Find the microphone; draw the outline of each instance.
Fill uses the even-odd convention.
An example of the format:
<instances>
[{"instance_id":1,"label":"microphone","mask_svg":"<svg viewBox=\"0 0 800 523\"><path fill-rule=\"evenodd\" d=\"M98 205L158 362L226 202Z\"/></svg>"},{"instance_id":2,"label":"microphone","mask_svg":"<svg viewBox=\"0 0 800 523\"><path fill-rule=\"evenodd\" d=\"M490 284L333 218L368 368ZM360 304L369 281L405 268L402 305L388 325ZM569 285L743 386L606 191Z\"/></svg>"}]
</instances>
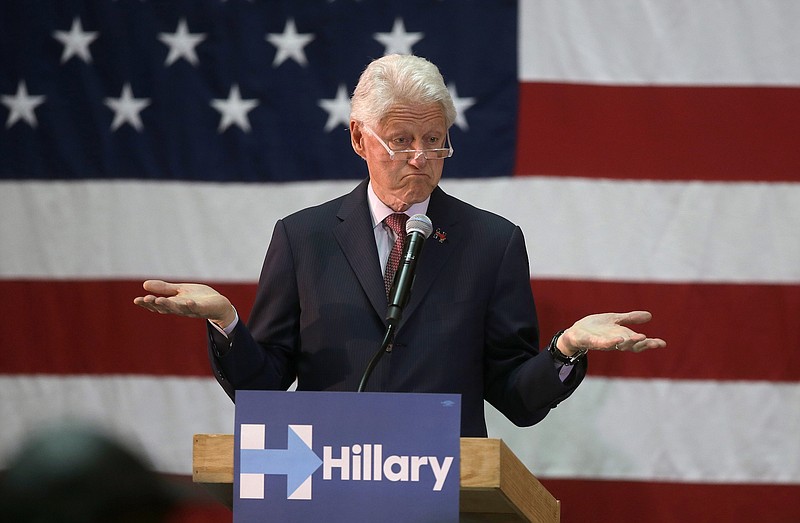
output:
<instances>
[{"instance_id":1,"label":"microphone","mask_svg":"<svg viewBox=\"0 0 800 523\"><path fill-rule=\"evenodd\" d=\"M432 221L424 214L415 214L406 221L406 239L402 256L389 293L389 304L386 316L387 322L392 325L399 323L404 308L409 298L415 274L417 260L421 252L424 240L428 238L433 231Z\"/></svg>"},{"instance_id":2,"label":"microphone","mask_svg":"<svg viewBox=\"0 0 800 523\"><path fill-rule=\"evenodd\" d=\"M373 370L384 353L388 350L392 343L395 329L401 318L403 309L408 300L415 275L416 263L421 251L424 240L430 236L433 230L432 222L426 215L417 214L410 217L406 223L406 240L401 258L389 295L389 305L386 316L387 326L383 342L378 350L370 360L363 374L357 392L363 392Z\"/></svg>"}]
</instances>

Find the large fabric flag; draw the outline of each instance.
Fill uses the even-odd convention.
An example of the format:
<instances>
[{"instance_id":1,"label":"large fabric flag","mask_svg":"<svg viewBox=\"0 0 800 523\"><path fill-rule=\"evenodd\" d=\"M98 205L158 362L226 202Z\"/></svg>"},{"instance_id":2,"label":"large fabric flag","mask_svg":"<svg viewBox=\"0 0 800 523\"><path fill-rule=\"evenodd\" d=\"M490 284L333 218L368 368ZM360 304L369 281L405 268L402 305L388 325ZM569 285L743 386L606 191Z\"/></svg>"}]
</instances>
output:
<instances>
[{"instance_id":1,"label":"large fabric flag","mask_svg":"<svg viewBox=\"0 0 800 523\"><path fill-rule=\"evenodd\" d=\"M32 430L58 419L77 418L105 426L147 455L162 473L190 475L192 433L232 433L234 407L209 374L202 321L152 315L132 304L144 278L207 282L230 296L246 319L272 226L279 217L347 192L367 173L349 146L349 95L367 62L387 53L417 53L439 65L460 113L451 133L455 154L445 165L444 190L517 222L525 232L543 341L586 313L650 309L656 318L644 331L667 340L668 349L640 354L592 353L586 382L539 425L520 430L487 406L491 437L502 437L562 503L562 521L800 521L800 187L800 4L780 0L698 1L653 0L405 1L341 0L293 1L13 0L0 4L0 315L5 321L0 370L0 467ZM192 519L227 520L218 511Z\"/></svg>"}]
</instances>

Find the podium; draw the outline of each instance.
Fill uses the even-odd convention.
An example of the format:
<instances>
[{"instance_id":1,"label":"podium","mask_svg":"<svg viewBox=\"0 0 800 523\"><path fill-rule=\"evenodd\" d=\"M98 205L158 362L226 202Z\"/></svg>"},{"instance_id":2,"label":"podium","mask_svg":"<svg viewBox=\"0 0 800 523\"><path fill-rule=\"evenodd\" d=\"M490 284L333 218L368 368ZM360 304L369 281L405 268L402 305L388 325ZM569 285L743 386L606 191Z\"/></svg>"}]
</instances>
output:
<instances>
[{"instance_id":1,"label":"podium","mask_svg":"<svg viewBox=\"0 0 800 523\"><path fill-rule=\"evenodd\" d=\"M500 439L482 438L460 438L461 459L459 512L461 523L477 523L481 522L502 523L530 522L539 523L558 523L560 519L560 504ZM232 434L196 434L193 443L193 482L206 486L223 504L233 507L234 454L234 439Z\"/></svg>"}]
</instances>

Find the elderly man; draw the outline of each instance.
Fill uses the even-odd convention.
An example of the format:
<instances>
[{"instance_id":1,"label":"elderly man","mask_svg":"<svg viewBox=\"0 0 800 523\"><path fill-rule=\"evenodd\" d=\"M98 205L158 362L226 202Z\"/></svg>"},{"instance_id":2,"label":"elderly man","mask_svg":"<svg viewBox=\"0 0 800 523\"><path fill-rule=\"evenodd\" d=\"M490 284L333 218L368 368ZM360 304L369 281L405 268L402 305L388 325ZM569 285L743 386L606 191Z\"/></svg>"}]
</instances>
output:
<instances>
[{"instance_id":1,"label":"elderly man","mask_svg":"<svg viewBox=\"0 0 800 523\"><path fill-rule=\"evenodd\" d=\"M386 331L387 292L394 269L391 252L406 237L402 224L409 215L426 214L440 233L427 242L417 262L415 284L390 348L375 369L366 391L459 393L462 397L462 436L485 436L484 398L519 426L534 425L577 387L586 373L586 353L589 349L638 351L665 346L664 340L649 338L625 326L649 321L649 312L592 314L555 336L545 350L539 351L539 333L525 245L521 229L500 216L478 209L445 193L438 185L446 159L453 153L448 131L457 116L453 103L437 67L420 57L392 55L375 60L364 70L352 98L350 133L353 150L366 161L369 177L347 195L288 216L276 224L262 270L257 295L247 326L242 324L229 300L207 286L149 280L143 286L150 294L134 299L135 303L153 311L208 319L209 353L215 376L232 399L236 389L287 389L296 379L299 390L354 391Z\"/></svg>"}]
</instances>

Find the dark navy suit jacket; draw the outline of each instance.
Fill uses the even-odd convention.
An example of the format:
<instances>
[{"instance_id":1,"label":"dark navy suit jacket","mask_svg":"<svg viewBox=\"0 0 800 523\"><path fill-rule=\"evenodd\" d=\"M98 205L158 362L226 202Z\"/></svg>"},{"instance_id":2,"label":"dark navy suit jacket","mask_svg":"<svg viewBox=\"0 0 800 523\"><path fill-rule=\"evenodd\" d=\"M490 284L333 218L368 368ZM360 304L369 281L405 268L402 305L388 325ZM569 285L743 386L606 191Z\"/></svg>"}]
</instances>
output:
<instances>
[{"instance_id":1,"label":"dark navy suit jacket","mask_svg":"<svg viewBox=\"0 0 800 523\"><path fill-rule=\"evenodd\" d=\"M390 353L385 354L370 378L367 391L457 393L462 395L462 436L485 436L484 398L519 426L537 423L562 400L568 397L585 375L585 361L578 365L564 384L560 380L552 358L546 351L538 352L539 334L523 232L508 220L465 203L436 188L431 196L427 214L444 239L428 238L417 263L416 278ZM368 362L379 347L384 336L387 302L367 200L367 179L351 193L318 206L294 213L276 224L263 266L255 302L247 326L238 323L229 340L209 327L209 353L215 376L232 399L237 389L285 390L297 377L299 390L330 391L355 391Z\"/></svg>"}]
</instances>

